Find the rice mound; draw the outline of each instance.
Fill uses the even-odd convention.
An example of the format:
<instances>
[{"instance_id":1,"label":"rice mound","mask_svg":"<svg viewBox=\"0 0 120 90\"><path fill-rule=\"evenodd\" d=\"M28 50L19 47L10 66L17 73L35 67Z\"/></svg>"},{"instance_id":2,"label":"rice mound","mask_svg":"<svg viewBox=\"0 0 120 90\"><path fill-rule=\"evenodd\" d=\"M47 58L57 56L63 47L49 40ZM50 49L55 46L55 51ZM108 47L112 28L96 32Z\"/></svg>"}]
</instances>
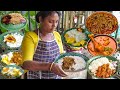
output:
<instances>
[{"instance_id":1,"label":"rice mound","mask_svg":"<svg viewBox=\"0 0 120 90\"><path fill-rule=\"evenodd\" d=\"M64 57L69 57L74 58L74 60L76 64L75 63L72 67L76 70L82 69L86 67L86 63L84 59L82 57L76 56L66 56ZM63 63L63 59L62 57L59 61L58 59L58 64L61 68Z\"/></svg>"}]
</instances>

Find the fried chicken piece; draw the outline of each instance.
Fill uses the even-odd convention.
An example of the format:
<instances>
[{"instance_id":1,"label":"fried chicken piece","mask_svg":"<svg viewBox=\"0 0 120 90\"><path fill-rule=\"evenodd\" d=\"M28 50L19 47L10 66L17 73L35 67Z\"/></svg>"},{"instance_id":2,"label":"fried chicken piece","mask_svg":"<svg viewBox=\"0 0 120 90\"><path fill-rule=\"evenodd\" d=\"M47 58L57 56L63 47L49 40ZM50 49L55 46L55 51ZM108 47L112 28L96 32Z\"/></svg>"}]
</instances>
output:
<instances>
[{"instance_id":1,"label":"fried chicken piece","mask_svg":"<svg viewBox=\"0 0 120 90\"><path fill-rule=\"evenodd\" d=\"M89 45L88 47L90 51L95 52L94 48L93 48Z\"/></svg>"},{"instance_id":2,"label":"fried chicken piece","mask_svg":"<svg viewBox=\"0 0 120 90\"><path fill-rule=\"evenodd\" d=\"M105 37L104 39L103 37L103 41L105 41L109 40L109 37Z\"/></svg>"},{"instance_id":3,"label":"fried chicken piece","mask_svg":"<svg viewBox=\"0 0 120 90\"><path fill-rule=\"evenodd\" d=\"M94 34L89 34L88 36L91 40L92 41L94 46L94 50L97 52L103 52L104 50L104 46L100 43L95 40L97 39L94 39Z\"/></svg>"},{"instance_id":4,"label":"fried chicken piece","mask_svg":"<svg viewBox=\"0 0 120 90\"><path fill-rule=\"evenodd\" d=\"M104 41L103 45L106 46L111 42L109 40L105 40L107 41Z\"/></svg>"}]
</instances>

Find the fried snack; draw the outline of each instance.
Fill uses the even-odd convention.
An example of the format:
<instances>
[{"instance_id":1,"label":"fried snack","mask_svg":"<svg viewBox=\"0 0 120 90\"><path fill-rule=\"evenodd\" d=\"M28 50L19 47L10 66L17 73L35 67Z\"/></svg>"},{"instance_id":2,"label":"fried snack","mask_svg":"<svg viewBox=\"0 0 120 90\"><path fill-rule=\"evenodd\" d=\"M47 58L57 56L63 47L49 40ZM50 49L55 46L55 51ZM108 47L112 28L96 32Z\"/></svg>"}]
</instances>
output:
<instances>
[{"instance_id":1,"label":"fried snack","mask_svg":"<svg viewBox=\"0 0 120 90\"><path fill-rule=\"evenodd\" d=\"M16 42L16 40L12 35L8 35L5 39L5 42L14 43Z\"/></svg>"},{"instance_id":2,"label":"fried snack","mask_svg":"<svg viewBox=\"0 0 120 90\"><path fill-rule=\"evenodd\" d=\"M62 69L65 70L72 70L73 72L74 68L72 67L75 63L76 64L74 60L74 58L68 57L64 57L63 60L62 64L63 62L62 67Z\"/></svg>"},{"instance_id":3,"label":"fried snack","mask_svg":"<svg viewBox=\"0 0 120 90\"><path fill-rule=\"evenodd\" d=\"M108 12L98 11L100 12L96 12L90 15L86 20L86 26L90 32L91 32L95 34L110 34L114 32L116 29L117 31L118 26L118 22L116 17L110 13Z\"/></svg>"},{"instance_id":4,"label":"fried snack","mask_svg":"<svg viewBox=\"0 0 120 90\"><path fill-rule=\"evenodd\" d=\"M17 65L21 65L23 61L22 58L22 56L20 52L15 52L14 51L13 56L10 61L12 63L16 63Z\"/></svg>"}]
</instances>

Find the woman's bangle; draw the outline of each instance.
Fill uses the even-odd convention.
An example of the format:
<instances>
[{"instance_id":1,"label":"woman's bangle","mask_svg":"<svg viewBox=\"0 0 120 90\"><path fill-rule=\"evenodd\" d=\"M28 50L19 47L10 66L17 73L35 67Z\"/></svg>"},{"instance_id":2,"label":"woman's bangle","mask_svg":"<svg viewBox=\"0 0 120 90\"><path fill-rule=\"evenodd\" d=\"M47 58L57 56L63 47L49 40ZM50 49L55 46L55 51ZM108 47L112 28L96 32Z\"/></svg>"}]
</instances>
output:
<instances>
[{"instance_id":1,"label":"woman's bangle","mask_svg":"<svg viewBox=\"0 0 120 90\"><path fill-rule=\"evenodd\" d=\"M51 71L54 63L53 61L50 66L50 71Z\"/></svg>"}]
</instances>

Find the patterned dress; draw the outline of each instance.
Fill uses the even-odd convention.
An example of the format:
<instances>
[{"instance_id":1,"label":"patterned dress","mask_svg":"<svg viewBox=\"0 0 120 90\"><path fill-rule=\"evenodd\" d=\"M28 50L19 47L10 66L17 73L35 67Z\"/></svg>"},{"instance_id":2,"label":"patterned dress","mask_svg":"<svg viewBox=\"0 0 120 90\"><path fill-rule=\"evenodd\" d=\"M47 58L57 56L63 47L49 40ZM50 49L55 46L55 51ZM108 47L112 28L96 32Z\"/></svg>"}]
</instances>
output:
<instances>
[{"instance_id":1,"label":"patterned dress","mask_svg":"<svg viewBox=\"0 0 120 90\"><path fill-rule=\"evenodd\" d=\"M36 49L36 51L34 55L33 60L37 61L41 63L43 62L52 63L55 59L56 57L60 55L59 48L55 40L49 41L50 42L46 41L40 41L39 39L38 45ZM29 71L27 75L27 78L30 79L60 79L61 77L49 71Z\"/></svg>"}]
</instances>

